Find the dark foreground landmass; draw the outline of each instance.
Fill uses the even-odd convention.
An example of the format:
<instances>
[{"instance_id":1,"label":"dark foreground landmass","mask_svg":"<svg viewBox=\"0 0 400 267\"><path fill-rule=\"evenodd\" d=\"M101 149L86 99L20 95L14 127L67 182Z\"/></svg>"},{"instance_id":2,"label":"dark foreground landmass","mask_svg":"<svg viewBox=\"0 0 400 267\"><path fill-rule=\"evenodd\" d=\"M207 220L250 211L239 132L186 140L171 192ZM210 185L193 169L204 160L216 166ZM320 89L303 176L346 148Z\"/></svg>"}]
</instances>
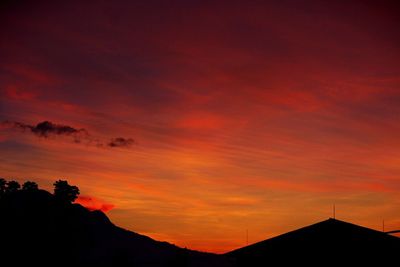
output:
<instances>
[{"instance_id":1,"label":"dark foreground landmass","mask_svg":"<svg viewBox=\"0 0 400 267\"><path fill-rule=\"evenodd\" d=\"M117 266L146 266L150 267L173 266L203 266L207 267L242 266L331 266L358 266L374 264L384 266L398 262L400 253L400 239L387 234L337 220L331 219L221 255L199 252L181 248L165 242L159 242L145 236L122 229L112 224L105 214L100 211L90 211L78 204L73 204L60 201L47 191L37 190L33 191L18 191L0 198L0 266L83 266L88 267Z\"/></svg>"},{"instance_id":2,"label":"dark foreground landmass","mask_svg":"<svg viewBox=\"0 0 400 267\"><path fill-rule=\"evenodd\" d=\"M224 256L208 253L204 253L181 248L166 242L159 242L145 236L125 230L112 224L105 214L100 211L90 211L80 205L60 201L47 191L41 190L29 191L18 191L3 197L0 201L0 227L1 231L0 256L1 266L120 266L227 266L227 261Z\"/></svg>"}]
</instances>

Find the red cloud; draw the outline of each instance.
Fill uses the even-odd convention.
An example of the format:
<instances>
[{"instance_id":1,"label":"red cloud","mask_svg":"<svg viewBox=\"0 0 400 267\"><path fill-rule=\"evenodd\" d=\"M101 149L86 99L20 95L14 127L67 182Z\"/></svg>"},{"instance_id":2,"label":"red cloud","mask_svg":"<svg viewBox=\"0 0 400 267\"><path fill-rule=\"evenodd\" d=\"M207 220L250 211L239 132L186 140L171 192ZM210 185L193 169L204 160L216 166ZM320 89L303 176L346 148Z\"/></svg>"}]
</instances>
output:
<instances>
[{"instance_id":1,"label":"red cloud","mask_svg":"<svg viewBox=\"0 0 400 267\"><path fill-rule=\"evenodd\" d=\"M97 198L92 197L88 196L79 196L75 203L79 204L92 211L97 210L99 210L103 212L107 212L114 208L115 207L113 204L107 203Z\"/></svg>"},{"instance_id":2,"label":"red cloud","mask_svg":"<svg viewBox=\"0 0 400 267\"><path fill-rule=\"evenodd\" d=\"M39 83L40 84L53 85L58 82L58 78L57 77L49 73L48 71L39 69L28 65L13 64L9 64L4 66L5 68L6 69L15 75L19 77L21 77L27 81Z\"/></svg>"},{"instance_id":3,"label":"red cloud","mask_svg":"<svg viewBox=\"0 0 400 267\"><path fill-rule=\"evenodd\" d=\"M6 94L10 99L19 100L31 100L35 98L37 96L32 92L22 90L15 85L9 85L6 89L5 88Z\"/></svg>"}]
</instances>

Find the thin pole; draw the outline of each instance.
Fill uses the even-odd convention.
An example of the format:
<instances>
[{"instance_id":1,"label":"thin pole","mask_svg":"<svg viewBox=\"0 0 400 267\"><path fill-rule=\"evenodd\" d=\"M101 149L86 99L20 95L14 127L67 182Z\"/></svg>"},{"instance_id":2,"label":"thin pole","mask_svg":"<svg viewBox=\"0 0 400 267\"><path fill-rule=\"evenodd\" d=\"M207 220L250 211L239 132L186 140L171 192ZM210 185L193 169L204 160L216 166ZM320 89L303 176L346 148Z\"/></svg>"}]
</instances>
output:
<instances>
[{"instance_id":1,"label":"thin pole","mask_svg":"<svg viewBox=\"0 0 400 267\"><path fill-rule=\"evenodd\" d=\"M248 245L248 229L246 229L246 245Z\"/></svg>"},{"instance_id":2,"label":"thin pole","mask_svg":"<svg viewBox=\"0 0 400 267\"><path fill-rule=\"evenodd\" d=\"M382 224L382 232L385 232L385 222L383 219Z\"/></svg>"},{"instance_id":3,"label":"thin pole","mask_svg":"<svg viewBox=\"0 0 400 267\"><path fill-rule=\"evenodd\" d=\"M336 215L335 204L333 204L333 218L336 219Z\"/></svg>"}]
</instances>

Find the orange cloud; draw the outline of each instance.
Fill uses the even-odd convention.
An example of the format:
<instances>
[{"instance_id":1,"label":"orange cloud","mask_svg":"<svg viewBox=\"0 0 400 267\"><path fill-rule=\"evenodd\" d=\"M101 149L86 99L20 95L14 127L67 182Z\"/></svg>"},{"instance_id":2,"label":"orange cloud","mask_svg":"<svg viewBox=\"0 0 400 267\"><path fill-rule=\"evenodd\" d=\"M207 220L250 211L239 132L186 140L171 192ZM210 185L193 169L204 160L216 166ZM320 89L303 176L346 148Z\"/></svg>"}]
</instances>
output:
<instances>
[{"instance_id":1,"label":"orange cloud","mask_svg":"<svg viewBox=\"0 0 400 267\"><path fill-rule=\"evenodd\" d=\"M217 129L223 127L224 127L224 123L226 122L226 118L224 118L219 115L209 113L205 112L191 112L191 113L183 115L178 121L176 125L177 127L187 129L208 130Z\"/></svg>"},{"instance_id":2,"label":"orange cloud","mask_svg":"<svg viewBox=\"0 0 400 267\"><path fill-rule=\"evenodd\" d=\"M103 212L107 212L111 210L115 207L113 204L107 203L99 199L94 197L84 196L79 196L75 201L75 203L79 204L92 211L97 210L99 210Z\"/></svg>"}]
</instances>

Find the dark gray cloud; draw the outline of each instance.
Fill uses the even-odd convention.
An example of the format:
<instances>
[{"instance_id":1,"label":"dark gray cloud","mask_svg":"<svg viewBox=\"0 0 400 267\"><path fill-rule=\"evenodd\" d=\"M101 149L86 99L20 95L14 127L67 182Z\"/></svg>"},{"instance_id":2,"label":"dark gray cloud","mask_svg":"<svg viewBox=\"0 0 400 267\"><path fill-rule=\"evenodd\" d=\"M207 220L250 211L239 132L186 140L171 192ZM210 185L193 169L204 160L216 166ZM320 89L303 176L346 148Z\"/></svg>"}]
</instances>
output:
<instances>
[{"instance_id":1,"label":"dark gray cloud","mask_svg":"<svg viewBox=\"0 0 400 267\"><path fill-rule=\"evenodd\" d=\"M22 130L24 132L31 133L39 137L44 138L48 138L58 136L66 136L72 138L75 143L81 143L89 145L94 145L98 147L109 147L113 148L120 147L130 147L135 143L134 139L130 138L116 137L118 138L112 138L108 141L103 141L91 135L86 129L82 128L78 129L71 126L60 124L53 123L49 121L44 121L39 123L35 125L26 124L21 122L15 121L4 121L0 124L4 127L7 128Z\"/></svg>"},{"instance_id":2,"label":"dark gray cloud","mask_svg":"<svg viewBox=\"0 0 400 267\"><path fill-rule=\"evenodd\" d=\"M132 138L128 138L119 137L111 139L109 143L108 144L109 147L129 147L135 143L133 139Z\"/></svg>"},{"instance_id":3,"label":"dark gray cloud","mask_svg":"<svg viewBox=\"0 0 400 267\"><path fill-rule=\"evenodd\" d=\"M48 121L44 121L39 123L35 125L31 125L19 122L13 121L4 121L3 124L12 128L16 128L25 131L29 131L36 135L40 137L48 138L52 135L61 135L72 136L77 138L85 136L89 136L89 134L85 129L81 128L82 129L77 129L67 125L57 124Z\"/></svg>"}]
</instances>

